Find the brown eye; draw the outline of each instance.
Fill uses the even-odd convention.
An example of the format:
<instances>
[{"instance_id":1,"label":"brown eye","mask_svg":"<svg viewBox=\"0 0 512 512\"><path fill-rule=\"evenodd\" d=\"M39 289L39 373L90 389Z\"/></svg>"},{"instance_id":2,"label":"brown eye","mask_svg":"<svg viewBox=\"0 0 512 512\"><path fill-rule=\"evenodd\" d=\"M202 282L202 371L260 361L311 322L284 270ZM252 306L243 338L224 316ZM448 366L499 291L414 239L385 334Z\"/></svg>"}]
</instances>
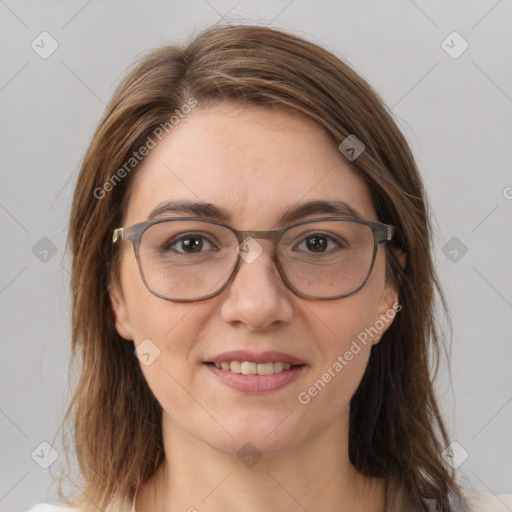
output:
<instances>
[{"instance_id":1,"label":"brown eye","mask_svg":"<svg viewBox=\"0 0 512 512\"><path fill-rule=\"evenodd\" d=\"M311 234L305 238L297 246L297 250L313 253L321 254L333 251L334 250L343 248L342 244L334 238L328 235L320 233Z\"/></svg>"},{"instance_id":2,"label":"brown eye","mask_svg":"<svg viewBox=\"0 0 512 512\"><path fill-rule=\"evenodd\" d=\"M316 236L314 236L307 239L307 248L313 252L324 252L327 246L327 244L326 237Z\"/></svg>"},{"instance_id":3,"label":"brown eye","mask_svg":"<svg viewBox=\"0 0 512 512\"><path fill-rule=\"evenodd\" d=\"M203 245L202 239L201 239L197 237L191 237L186 239L182 240L182 246L185 250L185 252L199 252L201 249Z\"/></svg>"},{"instance_id":4,"label":"brown eye","mask_svg":"<svg viewBox=\"0 0 512 512\"><path fill-rule=\"evenodd\" d=\"M178 238L174 238L168 242L163 247L164 251L172 251L184 254L194 254L214 250L213 244L202 236L198 235L187 234L181 236Z\"/></svg>"}]
</instances>

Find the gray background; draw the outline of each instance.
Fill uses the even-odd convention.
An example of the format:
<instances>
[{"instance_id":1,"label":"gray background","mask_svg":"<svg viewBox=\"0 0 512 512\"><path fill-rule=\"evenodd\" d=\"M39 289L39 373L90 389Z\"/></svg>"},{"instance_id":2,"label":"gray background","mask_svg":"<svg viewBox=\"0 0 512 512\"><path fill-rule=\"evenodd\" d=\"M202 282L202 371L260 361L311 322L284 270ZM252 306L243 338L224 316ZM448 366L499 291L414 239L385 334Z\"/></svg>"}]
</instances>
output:
<instances>
[{"instance_id":1,"label":"gray background","mask_svg":"<svg viewBox=\"0 0 512 512\"><path fill-rule=\"evenodd\" d=\"M250 1L192 0L175 2L74 0L65 2L0 0L1 29L0 114L2 129L0 144L2 185L0 191L1 258L0 295L2 349L0 399L0 511L22 510L55 496L50 474L64 458L62 453L48 471L42 468L30 457L35 448L43 464L47 448L37 448L43 440L52 443L70 393L67 371L69 355L69 262L65 246L69 208L79 164L106 103L121 75L142 53L165 42L178 42L224 17L230 22L251 21L288 29L324 45L352 64L383 96L412 145L426 183L435 215L437 264L448 298L454 326L451 385L445 362L437 385L455 446L455 461L460 464L460 478L465 484L484 492L512 492L512 371L512 269L512 174L510 168L512 148L512 1L310 1L302 0ZM40 34L45 30L59 43L56 51L44 60L31 47L32 41L42 46ZM457 59L450 56L464 48L455 35L441 43L456 30L470 46ZM51 47L45 39L45 52Z\"/></svg>"}]
</instances>

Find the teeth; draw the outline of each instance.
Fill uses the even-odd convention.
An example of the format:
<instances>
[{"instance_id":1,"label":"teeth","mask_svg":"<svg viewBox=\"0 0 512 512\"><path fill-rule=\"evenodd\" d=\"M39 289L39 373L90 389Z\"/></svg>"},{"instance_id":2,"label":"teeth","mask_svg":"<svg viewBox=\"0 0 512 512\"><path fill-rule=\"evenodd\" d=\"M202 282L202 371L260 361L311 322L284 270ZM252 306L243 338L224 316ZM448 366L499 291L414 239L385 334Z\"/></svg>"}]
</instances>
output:
<instances>
[{"instance_id":1,"label":"teeth","mask_svg":"<svg viewBox=\"0 0 512 512\"><path fill-rule=\"evenodd\" d=\"M270 362L266 363L259 363L257 366L257 373L260 375L270 375L274 373L274 363Z\"/></svg>"},{"instance_id":2,"label":"teeth","mask_svg":"<svg viewBox=\"0 0 512 512\"><path fill-rule=\"evenodd\" d=\"M233 372L234 373L241 373L245 375L269 375L292 369L292 365L288 363L278 362L257 363L246 361L241 362L239 361L233 361L229 362L214 362L216 368Z\"/></svg>"},{"instance_id":3,"label":"teeth","mask_svg":"<svg viewBox=\"0 0 512 512\"><path fill-rule=\"evenodd\" d=\"M241 373L245 375L254 375L258 374L258 364L256 363L245 361L241 363Z\"/></svg>"},{"instance_id":4,"label":"teeth","mask_svg":"<svg viewBox=\"0 0 512 512\"><path fill-rule=\"evenodd\" d=\"M236 373L241 373L241 363L236 361L232 361L234 362L229 363L230 371Z\"/></svg>"}]
</instances>

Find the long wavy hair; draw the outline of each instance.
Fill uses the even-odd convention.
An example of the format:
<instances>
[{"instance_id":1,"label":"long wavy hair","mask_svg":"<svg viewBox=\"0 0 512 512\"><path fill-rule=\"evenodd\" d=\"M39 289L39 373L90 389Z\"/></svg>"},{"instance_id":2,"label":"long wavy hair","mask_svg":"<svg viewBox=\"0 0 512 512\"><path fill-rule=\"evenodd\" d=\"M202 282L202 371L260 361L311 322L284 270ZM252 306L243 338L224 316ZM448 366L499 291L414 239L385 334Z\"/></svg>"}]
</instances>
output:
<instances>
[{"instance_id":1,"label":"long wavy hair","mask_svg":"<svg viewBox=\"0 0 512 512\"><path fill-rule=\"evenodd\" d=\"M407 142L378 95L355 71L333 54L315 44L283 31L257 26L216 26L205 30L184 46L164 46L144 56L119 84L85 154L74 195L68 239L73 259L71 277L72 303L72 355L78 374L63 425L72 429L79 480L74 480L82 492L68 494L60 489L67 502L85 511L104 510L115 496L132 501L138 484L150 478L164 459L161 425L162 410L143 377L132 343L121 339L116 330L108 291L111 280L117 278L117 258L112 245L112 231L121 225L137 166L131 159L163 125L171 132L170 117L195 100L199 106L225 100L298 113L318 124L337 147L347 136L354 134L365 144L365 150L350 166L367 182L379 220L401 228L401 250L406 254L407 264L402 268L397 252L386 243L386 278L397 286L402 309L372 352L368 366L350 406L349 456L353 465L364 475L392 478L419 503L422 496L434 499L447 511L449 495L460 495L450 467L443 461L442 452L449 440L435 398L432 383L444 342L439 336L440 328L435 311L438 298L445 314L446 307L432 261L432 232L428 205L422 181Z\"/></svg>"}]
</instances>

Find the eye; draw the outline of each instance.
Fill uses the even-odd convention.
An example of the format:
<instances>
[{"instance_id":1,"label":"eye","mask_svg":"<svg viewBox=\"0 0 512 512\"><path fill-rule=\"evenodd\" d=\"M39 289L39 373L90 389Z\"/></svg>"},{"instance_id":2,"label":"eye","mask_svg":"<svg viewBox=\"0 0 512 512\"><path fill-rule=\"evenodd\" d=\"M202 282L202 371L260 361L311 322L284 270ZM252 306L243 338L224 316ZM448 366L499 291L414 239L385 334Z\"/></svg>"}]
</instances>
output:
<instances>
[{"instance_id":1,"label":"eye","mask_svg":"<svg viewBox=\"0 0 512 512\"><path fill-rule=\"evenodd\" d=\"M164 245L164 250L173 250L180 253L187 254L192 254L204 252L209 250L214 250L212 243L203 236L196 234L185 234L178 238L174 238Z\"/></svg>"},{"instance_id":2,"label":"eye","mask_svg":"<svg viewBox=\"0 0 512 512\"><path fill-rule=\"evenodd\" d=\"M298 250L306 250L310 252L317 253L324 253L339 248L343 248L342 244L332 237L328 235L321 233L312 233L307 236L304 240L297 245Z\"/></svg>"}]
</instances>

